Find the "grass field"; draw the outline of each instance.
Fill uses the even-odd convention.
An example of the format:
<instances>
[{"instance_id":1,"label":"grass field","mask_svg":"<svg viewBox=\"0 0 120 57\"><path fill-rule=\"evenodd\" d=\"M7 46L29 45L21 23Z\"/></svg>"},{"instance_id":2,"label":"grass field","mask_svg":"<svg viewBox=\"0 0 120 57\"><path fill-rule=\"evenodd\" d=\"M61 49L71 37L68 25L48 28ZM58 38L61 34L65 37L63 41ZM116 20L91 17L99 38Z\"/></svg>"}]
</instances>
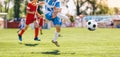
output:
<instances>
[{"instance_id":1,"label":"grass field","mask_svg":"<svg viewBox=\"0 0 120 57\"><path fill-rule=\"evenodd\" d=\"M83 28L62 28L62 32L61 33L63 37L60 37L58 40L61 46L60 47L56 47L55 45L51 43L52 37L53 39L53 34L55 29L53 28L49 30L43 30L44 35L39 35L41 39L40 43L33 40L34 34L34 30L28 29L23 36L23 42L21 43L19 43L16 31L18 30L16 29L0 29L0 57L120 57L120 29L109 29L101 28L103 29L98 29L95 31L88 31L87 29Z\"/></svg>"}]
</instances>

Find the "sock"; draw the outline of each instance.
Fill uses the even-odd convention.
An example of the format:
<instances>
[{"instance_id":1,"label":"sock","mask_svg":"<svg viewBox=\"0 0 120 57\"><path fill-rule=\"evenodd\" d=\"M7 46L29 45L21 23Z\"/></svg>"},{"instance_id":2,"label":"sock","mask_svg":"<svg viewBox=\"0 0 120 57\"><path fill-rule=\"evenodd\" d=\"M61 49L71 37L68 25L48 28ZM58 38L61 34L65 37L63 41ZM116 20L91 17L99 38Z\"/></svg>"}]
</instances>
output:
<instances>
[{"instance_id":1,"label":"sock","mask_svg":"<svg viewBox=\"0 0 120 57\"><path fill-rule=\"evenodd\" d=\"M39 37L38 36L39 30L39 28L35 28L35 38Z\"/></svg>"},{"instance_id":2,"label":"sock","mask_svg":"<svg viewBox=\"0 0 120 57\"><path fill-rule=\"evenodd\" d=\"M59 33L57 32L56 31L53 39L54 43L55 42L57 41Z\"/></svg>"},{"instance_id":3,"label":"sock","mask_svg":"<svg viewBox=\"0 0 120 57\"><path fill-rule=\"evenodd\" d=\"M26 30L22 29L19 34L19 35L23 36L22 35L25 31Z\"/></svg>"}]
</instances>

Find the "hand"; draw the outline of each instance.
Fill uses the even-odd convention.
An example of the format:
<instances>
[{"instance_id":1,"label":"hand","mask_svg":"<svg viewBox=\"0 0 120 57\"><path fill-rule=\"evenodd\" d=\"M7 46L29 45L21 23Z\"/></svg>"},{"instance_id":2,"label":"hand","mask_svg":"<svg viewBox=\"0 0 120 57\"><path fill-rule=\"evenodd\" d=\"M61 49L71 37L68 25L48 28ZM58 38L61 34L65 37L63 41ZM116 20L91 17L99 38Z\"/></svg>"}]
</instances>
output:
<instances>
[{"instance_id":1,"label":"hand","mask_svg":"<svg viewBox=\"0 0 120 57\"><path fill-rule=\"evenodd\" d=\"M39 18L43 18L43 16L39 14L38 16Z\"/></svg>"},{"instance_id":2,"label":"hand","mask_svg":"<svg viewBox=\"0 0 120 57\"><path fill-rule=\"evenodd\" d=\"M61 12L62 8L58 8L54 7L54 12Z\"/></svg>"}]
</instances>

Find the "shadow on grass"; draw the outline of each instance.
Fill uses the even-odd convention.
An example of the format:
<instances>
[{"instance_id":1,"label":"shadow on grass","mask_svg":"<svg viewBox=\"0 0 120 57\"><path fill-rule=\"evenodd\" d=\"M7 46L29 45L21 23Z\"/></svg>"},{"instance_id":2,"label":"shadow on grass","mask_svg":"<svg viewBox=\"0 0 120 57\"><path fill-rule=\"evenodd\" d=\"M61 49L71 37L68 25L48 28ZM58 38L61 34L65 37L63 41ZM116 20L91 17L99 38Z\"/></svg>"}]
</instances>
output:
<instances>
[{"instance_id":1,"label":"shadow on grass","mask_svg":"<svg viewBox=\"0 0 120 57\"><path fill-rule=\"evenodd\" d=\"M43 54L51 54L56 55L60 55L60 51L58 50L53 50L53 51L41 52Z\"/></svg>"},{"instance_id":2,"label":"shadow on grass","mask_svg":"<svg viewBox=\"0 0 120 57\"><path fill-rule=\"evenodd\" d=\"M60 55L60 51L58 50L54 50L52 51L41 52L33 52L30 54L47 54L56 55Z\"/></svg>"},{"instance_id":3,"label":"shadow on grass","mask_svg":"<svg viewBox=\"0 0 120 57\"><path fill-rule=\"evenodd\" d=\"M37 44L23 44L26 46L34 46L32 47L39 45Z\"/></svg>"},{"instance_id":4,"label":"shadow on grass","mask_svg":"<svg viewBox=\"0 0 120 57\"><path fill-rule=\"evenodd\" d=\"M30 54L40 54L53 55L57 55L68 54L73 55L77 53L73 52L62 52L62 53L58 50L52 50L54 51L50 51L40 52L33 52Z\"/></svg>"}]
</instances>

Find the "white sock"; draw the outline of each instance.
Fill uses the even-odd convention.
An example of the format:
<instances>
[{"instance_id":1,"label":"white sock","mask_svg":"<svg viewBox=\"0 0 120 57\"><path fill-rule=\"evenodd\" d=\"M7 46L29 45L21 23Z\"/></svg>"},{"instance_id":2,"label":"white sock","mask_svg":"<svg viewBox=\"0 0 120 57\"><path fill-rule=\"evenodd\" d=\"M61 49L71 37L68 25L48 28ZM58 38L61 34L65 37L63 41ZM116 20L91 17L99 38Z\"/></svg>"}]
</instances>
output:
<instances>
[{"instance_id":1,"label":"white sock","mask_svg":"<svg viewBox=\"0 0 120 57\"><path fill-rule=\"evenodd\" d=\"M54 43L55 42L57 41L59 33L57 32L56 31L53 39Z\"/></svg>"}]
</instances>

